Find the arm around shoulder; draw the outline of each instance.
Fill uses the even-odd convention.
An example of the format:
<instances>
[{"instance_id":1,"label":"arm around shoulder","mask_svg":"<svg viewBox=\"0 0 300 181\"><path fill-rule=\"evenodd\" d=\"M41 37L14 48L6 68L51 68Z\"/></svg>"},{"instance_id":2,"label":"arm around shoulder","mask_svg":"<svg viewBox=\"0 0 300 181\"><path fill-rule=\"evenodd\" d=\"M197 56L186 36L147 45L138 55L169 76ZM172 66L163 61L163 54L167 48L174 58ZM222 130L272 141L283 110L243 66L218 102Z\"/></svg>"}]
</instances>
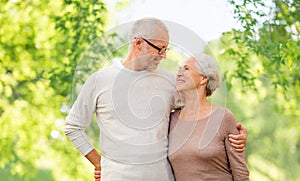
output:
<instances>
[{"instance_id":1,"label":"arm around shoulder","mask_svg":"<svg viewBox=\"0 0 300 181\"><path fill-rule=\"evenodd\" d=\"M229 140L231 144L232 147L238 152L242 152L246 149L246 145L248 137L248 132L246 128L240 123L237 123L233 114L230 110L227 109L228 113L232 116L230 116L231 118L230 119L235 122L235 128L237 128L238 132L234 134L235 133L229 133Z\"/></svg>"}]
</instances>

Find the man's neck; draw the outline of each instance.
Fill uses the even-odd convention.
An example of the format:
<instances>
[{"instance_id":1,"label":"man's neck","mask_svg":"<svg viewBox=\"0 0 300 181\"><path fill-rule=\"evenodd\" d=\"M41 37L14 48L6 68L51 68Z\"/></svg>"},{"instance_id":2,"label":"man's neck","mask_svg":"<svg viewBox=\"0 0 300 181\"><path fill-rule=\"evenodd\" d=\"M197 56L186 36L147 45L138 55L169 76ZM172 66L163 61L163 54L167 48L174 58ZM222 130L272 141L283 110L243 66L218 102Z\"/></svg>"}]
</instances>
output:
<instances>
[{"instance_id":1,"label":"man's neck","mask_svg":"<svg viewBox=\"0 0 300 181\"><path fill-rule=\"evenodd\" d=\"M137 58L128 57L126 58L121 62L124 66L125 67L130 70L135 71L142 71L146 70L145 68L140 66L139 63L136 62L140 60L137 60Z\"/></svg>"}]
</instances>

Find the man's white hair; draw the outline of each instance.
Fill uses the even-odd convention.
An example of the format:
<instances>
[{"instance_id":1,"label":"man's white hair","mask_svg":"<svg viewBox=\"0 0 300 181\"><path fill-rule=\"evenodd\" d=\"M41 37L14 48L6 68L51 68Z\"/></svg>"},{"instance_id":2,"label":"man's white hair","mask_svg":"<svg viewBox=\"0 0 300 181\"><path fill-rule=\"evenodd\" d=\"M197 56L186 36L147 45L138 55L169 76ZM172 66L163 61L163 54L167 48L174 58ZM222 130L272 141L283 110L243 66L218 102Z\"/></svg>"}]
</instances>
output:
<instances>
[{"instance_id":1,"label":"man's white hair","mask_svg":"<svg viewBox=\"0 0 300 181\"><path fill-rule=\"evenodd\" d=\"M196 61L198 66L197 67L200 74L208 77L209 80L207 85L206 88L206 96L210 96L217 88L221 86L221 74L217 66L217 64L215 60L211 57L207 55L203 54L197 54L192 57L194 57Z\"/></svg>"},{"instance_id":2,"label":"man's white hair","mask_svg":"<svg viewBox=\"0 0 300 181\"><path fill-rule=\"evenodd\" d=\"M168 30L165 24L160 20L156 18L152 18L151 17L147 18L144 18L136 21L132 26L129 32L129 42L133 41L135 37L142 37L146 39L155 39L156 34L159 28L167 32L168 32Z\"/></svg>"}]
</instances>

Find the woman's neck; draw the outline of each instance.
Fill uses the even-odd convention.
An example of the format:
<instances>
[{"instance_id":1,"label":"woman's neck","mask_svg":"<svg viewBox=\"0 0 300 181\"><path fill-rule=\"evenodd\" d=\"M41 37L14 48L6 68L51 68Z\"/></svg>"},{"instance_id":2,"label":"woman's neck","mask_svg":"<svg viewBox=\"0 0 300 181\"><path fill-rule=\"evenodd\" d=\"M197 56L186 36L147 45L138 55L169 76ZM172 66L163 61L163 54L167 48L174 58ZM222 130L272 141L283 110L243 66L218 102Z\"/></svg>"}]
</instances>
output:
<instances>
[{"instance_id":1,"label":"woman's neck","mask_svg":"<svg viewBox=\"0 0 300 181\"><path fill-rule=\"evenodd\" d=\"M190 90L183 92L184 100L185 105L189 106L191 109L191 107L195 108L204 106L208 104L211 104L207 101L206 94L204 91L196 89L192 89L194 90Z\"/></svg>"},{"instance_id":2,"label":"woman's neck","mask_svg":"<svg viewBox=\"0 0 300 181\"><path fill-rule=\"evenodd\" d=\"M193 120L199 120L209 115L213 109L214 108L213 103L212 105L209 101L208 103L205 92L201 91L192 90L190 91L184 92L183 94L185 102L184 107L181 111L180 115L180 119L188 121Z\"/></svg>"}]
</instances>

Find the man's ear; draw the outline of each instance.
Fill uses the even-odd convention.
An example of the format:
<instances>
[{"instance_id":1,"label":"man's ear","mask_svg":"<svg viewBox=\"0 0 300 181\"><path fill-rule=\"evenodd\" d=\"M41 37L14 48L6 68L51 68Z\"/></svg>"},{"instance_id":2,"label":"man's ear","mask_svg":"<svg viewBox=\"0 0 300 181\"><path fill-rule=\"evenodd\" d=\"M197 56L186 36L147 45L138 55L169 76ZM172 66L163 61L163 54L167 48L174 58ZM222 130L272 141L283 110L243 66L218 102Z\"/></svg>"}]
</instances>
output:
<instances>
[{"instance_id":1,"label":"man's ear","mask_svg":"<svg viewBox=\"0 0 300 181\"><path fill-rule=\"evenodd\" d=\"M134 45L138 50L141 50L141 46L142 42L140 38L135 38Z\"/></svg>"}]
</instances>

